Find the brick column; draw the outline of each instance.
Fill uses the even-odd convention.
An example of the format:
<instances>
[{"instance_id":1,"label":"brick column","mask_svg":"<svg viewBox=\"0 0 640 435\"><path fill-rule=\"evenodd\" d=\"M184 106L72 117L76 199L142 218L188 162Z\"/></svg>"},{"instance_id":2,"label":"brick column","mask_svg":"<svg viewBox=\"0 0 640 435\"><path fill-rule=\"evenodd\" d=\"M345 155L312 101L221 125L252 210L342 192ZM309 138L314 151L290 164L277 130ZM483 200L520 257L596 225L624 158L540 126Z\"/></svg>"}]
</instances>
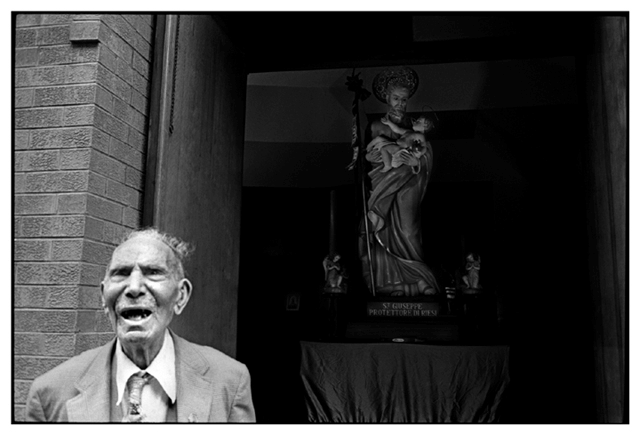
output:
<instances>
[{"instance_id":1,"label":"brick column","mask_svg":"<svg viewBox=\"0 0 640 435\"><path fill-rule=\"evenodd\" d=\"M15 17L15 51L14 200L14 419L22 421L26 395L33 379L70 357L110 340L114 334L101 308L99 285L112 249L124 233L140 224L144 175L154 18L150 15L106 15L22 14Z\"/></svg>"}]
</instances>

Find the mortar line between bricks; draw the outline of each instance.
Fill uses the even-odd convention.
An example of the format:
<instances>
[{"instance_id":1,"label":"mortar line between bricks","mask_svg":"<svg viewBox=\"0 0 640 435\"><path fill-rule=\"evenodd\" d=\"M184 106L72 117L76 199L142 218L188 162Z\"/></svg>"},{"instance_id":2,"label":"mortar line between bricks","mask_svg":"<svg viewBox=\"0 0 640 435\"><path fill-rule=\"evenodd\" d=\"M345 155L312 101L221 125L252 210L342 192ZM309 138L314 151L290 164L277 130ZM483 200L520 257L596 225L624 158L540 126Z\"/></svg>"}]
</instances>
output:
<instances>
[{"instance_id":1,"label":"mortar line between bricks","mask_svg":"<svg viewBox=\"0 0 640 435\"><path fill-rule=\"evenodd\" d=\"M17 192L13 195L16 197L21 196L32 196L36 195L51 196L65 195L76 194L81 195L87 193L85 192L30 192L26 191L28 192ZM25 173L29 173L31 172L27 172Z\"/></svg>"},{"instance_id":2,"label":"mortar line between bricks","mask_svg":"<svg viewBox=\"0 0 640 435\"><path fill-rule=\"evenodd\" d=\"M31 288L35 287L56 290L60 290L70 288L77 288L84 287L88 288L93 287L96 285L78 284L47 284L43 285L37 284L15 284L14 288L24 289L27 288Z\"/></svg>"},{"instance_id":3,"label":"mortar line between bricks","mask_svg":"<svg viewBox=\"0 0 640 435\"><path fill-rule=\"evenodd\" d=\"M63 361L69 358L65 357L53 356L48 356L42 355L44 356L34 355L27 355L26 357L33 358L35 358L45 360L49 359L52 360L59 360ZM25 356L22 356L23 359Z\"/></svg>"},{"instance_id":4,"label":"mortar line between bricks","mask_svg":"<svg viewBox=\"0 0 640 435\"><path fill-rule=\"evenodd\" d=\"M90 172L90 169L74 169L72 170L63 170L65 171L60 170L42 171L25 171L23 170L19 171L15 171L15 173L40 174L47 174L64 172L67 173L81 173ZM79 148L65 148L47 149L33 149L15 150L18 151L30 151L35 152L53 150L51 151L58 150L65 150L70 149L68 150L79 149L85 149L89 147L81 147ZM81 193L83 192L78 192L72 191L74 192L50 192L53 193Z\"/></svg>"},{"instance_id":5,"label":"mortar line between bricks","mask_svg":"<svg viewBox=\"0 0 640 435\"><path fill-rule=\"evenodd\" d=\"M75 332L44 332L24 331L16 331L16 336L17 334L26 335L67 335L71 337L76 335L79 333ZM84 334L90 334L89 332L85 332ZM32 355L30 354L21 354L24 355ZM32 356L36 356L38 355L34 355ZM105 334L107 334L106 331Z\"/></svg>"},{"instance_id":6,"label":"mortar line between bricks","mask_svg":"<svg viewBox=\"0 0 640 435\"><path fill-rule=\"evenodd\" d=\"M142 172L138 168L134 167L110 154L104 152L98 149L93 148L92 151L114 160L120 163L124 163L126 167L137 170L138 172ZM123 184L125 184L122 181L100 173L97 174L103 177ZM145 154L138 151L133 147L125 142L122 142L127 146L131 148L135 151L141 154ZM91 169L89 170L95 173L95 170ZM98 128L99 131L104 131ZM118 140L112 136L109 137L113 138ZM104 132L107 134L109 133Z\"/></svg>"},{"instance_id":7,"label":"mortar line between bricks","mask_svg":"<svg viewBox=\"0 0 640 435\"><path fill-rule=\"evenodd\" d=\"M59 43L61 44L43 45L38 45L25 47L21 47L18 49L25 49L29 48L33 49L33 48L37 49L44 48L62 48L67 47L70 45L67 43Z\"/></svg>"},{"instance_id":8,"label":"mortar line between bricks","mask_svg":"<svg viewBox=\"0 0 640 435\"><path fill-rule=\"evenodd\" d=\"M15 260L15 264L26 265L43 265L41 264L50 265L72 264L87 265L105 267L106 265L102 263L96 263L84 260L57 260L53 261L47 260ZM19 285L32 285L30 284L16 284ZM47 283L38 285L48 285Z\"/></svg>"},{"instance_id":9,"label":"mortar line between bricks","mask_svg":"<svg viewBox=\"0 0 640 435\"><path fill-rule=\"evenodd\" d=\"M49 240L53 241L64 240L68 240L68 236L48 236ZM26 241L35 240L30 237L25 236L21 236L19 237L15 237L14 240Z\"/></svg>"},{"instance_id":10,"label":"mortar line between bricks","mask_svg":"<svg viewBox=\"0 0 640 435\"><path fill-rule=\"evenodd\" d=\"M39 242L60 241L51 239L53 238L47 237L25 238L20 238L14 237L14 242L20 242L24 241L33 242ZM63 240L67 241L72 242L77 242L84 241L84 238L79 238L81 237L73 236L75 237L70 237Z\"/></svg>"},{"instance_id":11,"label":"mortar line between bricks","mask_svg":"<svg viewBox=\"0 0 640 435\"><path fill-rule=\"evenodd\" d=\"M49 126L41 127L37 127L33 126L35 127L21 128L15 128L14 131L24 131L45 130L54 130L57 128ZM63 127L65 128L79 128L94 127L94 123L89 123L85 124L81 124L66 126ZM43 149L47 149L49 148L45 148ZM38 149L33 149L36 150Z\"/></svg>"},{"instance_id":12,"label":"mortar line between bricks","mask_svg":"<svg viewBox=\"0 0 640 435\"><path fill-rule=\"evenodd\" d=\"M49 129L53 131L68 130L72 130L81 128L85 129L88 127L84 126L63 126L57 127L48 127ZM21 128L17 129L14 130L18 131L27 131L32 129L30 128ZM85 145L84 148L88 148L88 145ZM48 149L50 148L45 148Z\"/></svg>"},{"instance_id":13,"label":"mortar line between bricks","mask_svg":"<svg viewBox=\"0 0 640 435\"><path fill-rule=\"evenodd\" d=\"M82 66L93 65L99 62L98 60L90 62L79 62L59 63L43 65L34 65L16 66L16 70L26 69L49 68L64 68L70 66ZM47 45L46 48L61 48L68 47L68 45ZM37 49L42 47L37 47L24 47L17 50L32 49Z\"/></svg>"},{"instance_id":14,"label":"mortar line between bricks","mask_svg":"<svg viewBox=\"0 0 640 435\"><path fill-rule=\"evenodd\" d=\"M122 160L118 157L109 154L105 154L121 163L125 164L128 168L134 169L140 172L142 172L138 167L132 166L131 165L128 161ZM125 143L126 147L127 146L132 149L131 150L143 155L146 154L137 150L133 147L132 146ZM114 181L120 182L122 184L126 184L121 181L112 179ZM137 190L141 190L137 189L135 190Z\"/></svg>"},{"instance_id":15,"label":"mortar line between bricks","mask_svg":"<svg viewBox=\"0 0 640 435\"><path fill-rule=\"evenodd\" d=\"M65 24L57 23L53 23L47 24L41 23L34 26L21 26L17 28L22 29L34 29L47 28L58 27L62 28L69 27L70 23L63 23ZM36 14L36 12L30 12L27 14Z\"/></svg>"},{"instance_id":16,"label":"mortar line between bricks","mask_svg":"<svg viewBox=\"0 0 640 435\"><path fill-rule=\"evenodd\" d=\"M40 307L16 307L13 311L28 312L68 312L89 311L102 311L102 308L88 309L79 309L75 307L64 308L56 307L50 307L46 308ZM24 332L30 332L28 331L21 331Z\"/></svg>"},{"instance_id":17,"label":"mortar line between bricks","mask_svg":"<svg viewBox=\"0 0 640 435\"><path fill-rule=\"evenodd\" d=\"M87 235L86 237L85 235L85 240L96 242L106 243L113 247L117 246L119 243L119 241L111 243L105 241L101 239L98 239L94 237ZM100 222L106 223L113 224L113 222L103 220L95 217L91 217L92 219L102 221Z\"/></svg>"},{"instance_id":18,"label":"mortar line between bricks","mask_svg":"<svg viewBox=\"0 0 640 435\"><path fill-rule=\"evenodd\" d=\"M23 112L37 110L46 110L63 109L71 107L75 107L79 108L84 107L94 107L97 105L94 103L85 103L77 104L69 103L71 104L61 105L41 106L37 106L26 108L16 108L15 111L18 112ZM76 87L75 85L70 87ZM83 85L85 84L80 84Z\"/></svg>"},{"instance_id":19,"label":"mortar line between bricks","mask_svg":"<svg viewBox=\"0 0 640 435\"><path fill-rule=\"evenodd\" d=\"M64 87L73 88L92 86L98 86L98 84L90 82L84 82L80 83L73 83L51 84L46 85L24 86L16 89L24 90L58 88ZM33 106L36 108L42 108L55 107L57 106ZM96 103L82 103L83 105L94 104ZM16 110L19 110L17 107ZM26 108L19 108L24 109Z\"/></svg>"},{"instance_id":20,"label":"mortar line between bricks","mask_svg":"<svg viewBox=\"0 0 640 435\"><path fill-rule=\"evenodd\" d=\"M22 215L16 214L15 217L59 217L63 218L72 217L85 217L88 215L84 213L68 214L63 215L55 213L57 214L26 214ZM56 193L51 193L51 195L66 194L67 192L54 192ZM80 194L83 194L87 192L77 192ZM77 236L70 236L73 237L80 238ZM18 196L23 194L15 194ZM74 192L68 192L70 193L76 193ZM49 195L46 192L45 195Z\"/></svg>"},{"instance_id":21,"label":"mortar line between bricks","mask_svg":"<svg viewBox=\"0 0 640 435\"><path fill-rule=\"evenodd\" d=\"M44 260L40 261L34 260L27 260L21 261L19 260L15 262L21 265L42 264L52 265L67 264L89 265L106 266L103 264L98 263L94 263L84 260L57 260L53 261L49 260L49 261ZM21 285L32 285L30 284L18 284ZM48 285L46 283L38 285ZM70 283L67 285L75 285Z\"/></svg>"},{"instance_id":22,"label":"mortar line between bricks","mask_svg":"<svg viewBox=\"0 0 640 435\"><path fill-rule=\"evenodd\" d=\"M64 43L49 45L39 45L35 42L34 45L15 47L15 52L28 50L37 51L53 49L64 49L69 47L69 43ZM62 66L67 64L53 63L48 63L44 64L38 65L33 65L33 67L49 67ZM61 59L62 62L66 60L72 64L74 63L66 59ZM83 61L80 63L91 63L88 61Z\"/></svg>"},{"instance_id":23,"label":"mortar line between bricks","mask_svg":"<svg viewBox=\"0 0 640 435\"><path fill-rule=\"evenodd\" d=\"M37 195L44 196L56 196L62 193L66 194L66 192L16 192L13 197L24 196L39 196ZM37 214L40 216L43 214ZM81 193L83 192L78 192Z\"/></svg>"},{"instance_id":24,"label":"mortar line between bricks","mask_svg":"<svg viewBox=\"0 0 640 435\"><path fill-rule=\"evenodd\" d=\"M69 236L48 236L46 237L50 240L61 240L59 239L65 240L69 239ZM18 237L14 237L14 240L34 240L35 238L36 237L32 238L27 236L22 236ZM24 216L27 217L34 217L32 216ZM41 236L35 236L38 237L43 237ZM70 236L73 237L78 237L76 236Z\"/></svg>"},{"instance_id":25,"label":"mortar line between bricks","mask_svg":"<svg viewBox=\"0 0 640 435\"><path fill-rule=\"evenodd\" d=\"M92 192L86 192L87 195L90 195L96 198L98 198L113 204L116 205L120 206L124 205L124 204L117 201L109 198L109 197L96 194ZM113 179L106 177L109 179L124 185L125 184L117 180L113 180ZM108 220L105 222L114 222ZM91 216L91 213L87 215Z\"/></svg>"}]
</instances>

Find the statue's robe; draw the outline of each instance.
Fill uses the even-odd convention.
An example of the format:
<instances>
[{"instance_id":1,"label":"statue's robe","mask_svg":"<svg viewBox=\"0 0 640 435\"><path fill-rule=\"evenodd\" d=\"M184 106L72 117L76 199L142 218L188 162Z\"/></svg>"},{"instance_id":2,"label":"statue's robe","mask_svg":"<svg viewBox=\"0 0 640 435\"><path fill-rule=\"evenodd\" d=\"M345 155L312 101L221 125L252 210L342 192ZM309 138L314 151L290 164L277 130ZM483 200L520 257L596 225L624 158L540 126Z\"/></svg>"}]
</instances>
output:
<instances>
[{"instance_id":1,"label":"statue's robe","mask_svg":"<svg viewBox=\"0 0 640 435\"><path fill-rule=\"evenodd\" d=\"M418 282L423 281L433 294L440 290L432 272L423 260L421 216L421 203L426 191L433 163L433 155L431 145L427 143L426 154L419 159L419 168L402 165L387 172L381 172L382 163L373 163L373 168L369 173L372 190L368 202L368 216L370 224L371 250L376 287L376 293L385 294L402 291L408 296L414 296L420 294ZM369 285L369 268L366 247L362 238L360 250L363 261L363 273Z\"/></svg>"}]
</instances>

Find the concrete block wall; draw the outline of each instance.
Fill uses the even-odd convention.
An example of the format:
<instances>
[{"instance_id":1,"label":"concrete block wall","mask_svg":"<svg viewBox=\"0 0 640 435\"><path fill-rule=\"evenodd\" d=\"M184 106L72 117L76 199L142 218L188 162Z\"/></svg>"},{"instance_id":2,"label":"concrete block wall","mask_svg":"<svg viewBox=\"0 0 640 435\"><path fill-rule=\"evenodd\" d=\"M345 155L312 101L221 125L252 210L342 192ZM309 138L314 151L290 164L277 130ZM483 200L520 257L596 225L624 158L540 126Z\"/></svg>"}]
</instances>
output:
<instances>
[{"instance_id":1,"label":"concrete block wall","mask_svg":"<svg viewBox=\"0 0 640 435\"><path fill-rule=\"evenodd\" d=\"M23 421L27 391L34 378L74 355L106 342L113 337L112 329L101 307L99 285L112 249L125 232L140 225L146 151L152 52L155 19L153 15L113 14L19 14L15 17L14 234L14 420Z\"/></svg>"}]
</instances>

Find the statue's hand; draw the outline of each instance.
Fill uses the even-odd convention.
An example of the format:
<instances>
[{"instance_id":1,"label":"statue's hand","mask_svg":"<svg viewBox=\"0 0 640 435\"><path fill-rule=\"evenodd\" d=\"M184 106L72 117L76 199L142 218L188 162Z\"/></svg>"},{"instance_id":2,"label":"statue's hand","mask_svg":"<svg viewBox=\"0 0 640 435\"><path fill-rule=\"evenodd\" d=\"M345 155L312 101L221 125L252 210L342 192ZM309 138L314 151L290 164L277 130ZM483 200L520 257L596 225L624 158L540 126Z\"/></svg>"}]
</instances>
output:
<instances>
[{"instance_id":1,"label":"statue's hand","mask_svg":"<svg viewBox=\"0 0 640 435\"><path fill-rule=\"evenodd\" d=\"M419 160L409 152L405 150L402 150L397 157L398 161L409 166L418 166L419 164Z\"/></svg>"},{"instance_id":2,"label":"statue's hand","mask_svg":"<svg viewBox=\"0 0 640 435\"><path fill-rule=\"evenodd\" d=\"M373 148L371 151L366 154L365 158L370 162L374 163L378 163L382 162L382 155L380 150L378 149Z\"/></svg>"}]
</instances>

